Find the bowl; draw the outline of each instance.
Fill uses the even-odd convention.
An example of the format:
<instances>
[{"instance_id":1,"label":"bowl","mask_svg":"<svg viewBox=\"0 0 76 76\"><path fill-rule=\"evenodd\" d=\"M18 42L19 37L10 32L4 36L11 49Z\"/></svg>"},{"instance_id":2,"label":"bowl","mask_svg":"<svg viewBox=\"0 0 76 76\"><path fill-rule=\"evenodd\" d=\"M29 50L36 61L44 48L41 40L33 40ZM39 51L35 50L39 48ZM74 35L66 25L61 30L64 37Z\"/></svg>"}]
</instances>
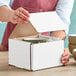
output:
<instances>
[{"instance_id":1,"label":"bowl","mask_svg":"<svg viewBox=\"0 0 76 76\"><path fill-rule=\"evenodd\" d=\"M73 48L72 54L75 60L76 60L76 47L74 50Z\"/></svg>"}]
</instances>

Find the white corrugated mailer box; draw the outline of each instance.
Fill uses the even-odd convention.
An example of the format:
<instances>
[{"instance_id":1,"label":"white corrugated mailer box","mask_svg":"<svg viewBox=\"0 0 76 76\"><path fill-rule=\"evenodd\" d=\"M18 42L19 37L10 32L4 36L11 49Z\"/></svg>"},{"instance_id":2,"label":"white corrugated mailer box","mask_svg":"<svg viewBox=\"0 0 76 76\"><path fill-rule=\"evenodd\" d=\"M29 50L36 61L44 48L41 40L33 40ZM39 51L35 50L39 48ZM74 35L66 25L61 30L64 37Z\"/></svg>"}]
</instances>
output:
<instances>
[{"instance_id":1,"label":"white corrugated mailer box","mask_svg":"<svg viewBox=\"0 0 76 76\"><path fill-rule=\"evenodd\" d=\"M24 68L25 69L34 71L37 70L48 68L53 67L60 66L62 65L61 61L61 57L64 50L64 40L59 39L47 36L45 36L39 35L40 38L45 38L47 39L48 37L49 41L41 43L33 43L21 40L17 38L10 38L9 41L9 64L20 68ZM61 21L57 14L55 13L57 12L51 12L54 14L50 17L53 17L53 19L51 19L51 22L47 21L45 22L45 21L42 20L42 21L40 19L39 17L44 18L42 17L49 18L49 13L51 16L51 13L49 12L44 12L46 13L41 14L43 13L35 13L29 15L31 16L30 19L31 24L35 27L33 28L36 28L37 32L44 32L48 31L51 32L49 31L61 30L59 29L64 30L63 26L64 26L63 22L61 22ZM41 29L46 22L47 22L48 22L49 26L47 25L47 28L46 26L46 25L45 25L43 29ZM57 20L55 24L54 19L58 19ZM37 23L36 19L39 21ZM53 27L52 28L50 27L51 28L48 27L51 26ZM55 26L54 28L53 26L54 24ZM40 20L41 21L41 23L40 25ZM48 17L45 16L47 15ZM33 17L37 17L35 18ZM38 24L39 22L39 26Z\"/></svg>"}]
</instances>

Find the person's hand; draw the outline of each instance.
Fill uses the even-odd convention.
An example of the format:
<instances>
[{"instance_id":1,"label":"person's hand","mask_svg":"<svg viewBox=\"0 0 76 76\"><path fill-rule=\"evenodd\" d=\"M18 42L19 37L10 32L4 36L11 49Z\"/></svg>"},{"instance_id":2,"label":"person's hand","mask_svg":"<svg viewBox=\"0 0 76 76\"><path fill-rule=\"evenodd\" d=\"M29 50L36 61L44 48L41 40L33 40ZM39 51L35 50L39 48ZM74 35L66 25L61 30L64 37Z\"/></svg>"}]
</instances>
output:
<instances>
[{"instance_id":1,"label":"person's hand","mask_svg":"<svg viewBox=\"0 0 76 76\"><path fill-rule=\"evenodd\" d=\"M59 31L55 31L51 32L51 36L54 37L59 38L63 40L65 39L66 35L65 31L63 30ZM64 49L64 52L62 56L61 61L65 66L69 60L70 57L67 49Z\"/></svg>"},{"instance_id":2,"label":"person's hand","mask_svg":"<svg viewBox=\"0 0 76 76\"><path fill-rule=\"evenodd\" d=\"M70 57L67 49L64 49L64 52L62 56L61 61L63 64L64 65L66 65L69 60Z\"/></svg>"},{"instance_id":3,"label":"person's hand","mask_svg":"<svg viewBox=\"0 0 76 76\"><path fill-rule=\"evenodd\" d=\"M22 24L27 23L29 20L29 16L30 18L29 13L29 12L23 8L21 7L17 8L19 9L13 10L11 8L11 11L8 17L9 17L9 22L13 23L14 24L18 24L16 23Z\"/></svg>"},{"instance_id":4,"label":"person's hand","mask_svg":"<svg viewBox=\"0 0 76 76\"><path fill-rule=\"evenodd\" d=\"M55 31L51 32L51 36L54 37L59 38L64 40L66 36L66 34L64 30L59 30L61 31Z\"/></svg>"}]
</instances>

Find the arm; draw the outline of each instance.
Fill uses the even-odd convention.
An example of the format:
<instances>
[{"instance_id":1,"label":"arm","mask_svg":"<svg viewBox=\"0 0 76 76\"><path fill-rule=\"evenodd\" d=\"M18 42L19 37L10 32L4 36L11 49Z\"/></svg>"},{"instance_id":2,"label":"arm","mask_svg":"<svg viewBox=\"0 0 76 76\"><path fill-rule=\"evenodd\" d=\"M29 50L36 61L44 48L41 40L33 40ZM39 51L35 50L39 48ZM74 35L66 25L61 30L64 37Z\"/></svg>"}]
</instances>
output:
<instances>
[{"instance_id":1,"label":"arm","mask_svg":"<svg viewBox=\"0 0 76 76\"><path fill-rule=\"evenodd\" d=\"M70 21L70 16L72 11L74 0L59 0L59 1L56 7L56 11L57 13L65 24L66 29L65 30L52 32L51 35L52 36L60 38L64 40L66 36L66 34L68 34L69 27ZM69 54L67 49L64 49L64 52L61 58L61 61L65 66L66 64L69 60Z\"/></svg>"},{"instance_id":2,"label":"arm","mask_svg":"<svg viewBox=\"0 0 76 76\"><path fill-rule=\"evenodd\" d=\"M14 10L10 8L9 8L12 3L13 0L3 0L5 1L1 0L0 3L0 21L10 22L14 24L19 23L26 23L28 21L29 15L28 11L20 7L18 9Z\"/></svg>"},{"instance_id":3,"label":"arm","mask_svg":"<svg viewBox=\"0 0 76 76\"><path fill-rule=\"evenodd\" d=\"M56 7L56 11L57 13L65 24L66 28L65 30L52 32L51 35L51 36L58 37L62 39L65 39L66 35L67 34L68 34L69 27L70 21L70 16L72 11L74 0L59 0L57 6Z\"/></svg>"},{"instance_id":4,"label":"arm","mask_svg":"<svg viewBox=\"0 0 76 76\"><path fill-rule=\"evenodd\" d=\"M0 7L0 21L3 21L10 22L9 16L11 12L12 14L14 11L13 10L8 8L8 6L4 5Z\"/></svg>"},{"instance_id":5,"label":"arm","mask_svg":"<svg viewBox=\"0 0 76 76\"><path fill-rule=\"evenodd\" d=\"M14 10L10 8L9 7L4 5L5 6L1 6L0 9L1 13L0 11L0 20L3 21L10 22L14 24L21 23L19 24L27 23L25 22L29 21L29 15L28 11L24 9L21 7L17 8L19 9Z\"/></svg>"},{"instance_id":6,"label":"arm","mask_svg":"<svg viewBox=\"0 0 76 76\"><path fill-rule=\"evenodd\" d=\"M51 36L54 37L59 38L63 40L65 40L66 36L66 34L64 30L59 30L61 31L55 31L51 32Z\"/></svg>"}]
</instances>

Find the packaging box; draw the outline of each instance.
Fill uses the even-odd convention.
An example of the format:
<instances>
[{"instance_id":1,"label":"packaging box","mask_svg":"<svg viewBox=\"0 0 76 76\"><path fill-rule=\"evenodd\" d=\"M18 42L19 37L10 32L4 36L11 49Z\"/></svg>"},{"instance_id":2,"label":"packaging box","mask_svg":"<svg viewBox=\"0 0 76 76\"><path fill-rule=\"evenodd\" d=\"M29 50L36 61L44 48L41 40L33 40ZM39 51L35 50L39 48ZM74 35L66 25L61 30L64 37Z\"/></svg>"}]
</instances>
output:
<instances>
[{"instance_id":1,"label":"packaging box","mask_svg":"<svg viewBox=\"0 0 76 76\"><path fill-rule=\"evenodd\" d=\"M44 24L43 23L46 24L44 23L48 22L50 26L53 26L49 28L48 24L46 28L46 25L44 25L44 28L42 29L41 29L43 25L42 24L42 26L38 24L41 20L37 22L36 19L33 17L36 17L38 21L38 19L40 19L41 16L42 19L44 16L42 17L43 14L45 15L46 16L47 13L47 15L48 17L46 17L47 19L45 20L48 20L49 16L49 14L49 13L52 14L49 11L48 14L46 11L45 13L42 14L42 13L37 13L31 14L30 22L32 22L28 24L24 24L22 25L18 24L10 36L9 41L9 64L12 65L17 66L15 67L23 68L28 70L32 70L32 71L48 68L53 67L60 66L62 65L61 61L61 57L64 50L64 40L59 39L47 36L45 36L39 35L39 38L48 38L49 40L48 42L38 43L33 43L25 41L20 40L27 37L28 37L32 35L32 36L40 34L38 33L40 32L44 32L48 31L52 30L50 31L64 30L64 24L60 19L56 13L57 12L52 12L53 14L53 16L50 16L54 18L50 20L52 21L43 21L40 23ZM36 14L39 14L40 17L38 18L37 17ZM54 23L54 20L56 16L57 22L56 19ZM53 27L54 25L58 25L57 26ZM32 25L32 30L30 30L31 28ZM22 26L24 27L26 28L22 28ZM61 24L62 26L62 27L60 26ZM36 16L31 16L34 15ZM36 23L34 22L36 21ZM27 27L28 26L30 27Z\"/></svg>"},{"instance_id":2,"label":"packaging box","mask_svg":"<svg viewBox=\"0 0 76 76\"><path fill-rule=\"evenodd\" d=\"M63 52L64 50L64 41L62 40L56 40L55 38L55 40L43 43L32 44L29 42L27 42L15 39L9 39L9 64L13 65L17 67L26 69L31 70L38 70L47 68L54 67L62 65L61 60L60 61Z\"/></svg>"}]
</instances>

